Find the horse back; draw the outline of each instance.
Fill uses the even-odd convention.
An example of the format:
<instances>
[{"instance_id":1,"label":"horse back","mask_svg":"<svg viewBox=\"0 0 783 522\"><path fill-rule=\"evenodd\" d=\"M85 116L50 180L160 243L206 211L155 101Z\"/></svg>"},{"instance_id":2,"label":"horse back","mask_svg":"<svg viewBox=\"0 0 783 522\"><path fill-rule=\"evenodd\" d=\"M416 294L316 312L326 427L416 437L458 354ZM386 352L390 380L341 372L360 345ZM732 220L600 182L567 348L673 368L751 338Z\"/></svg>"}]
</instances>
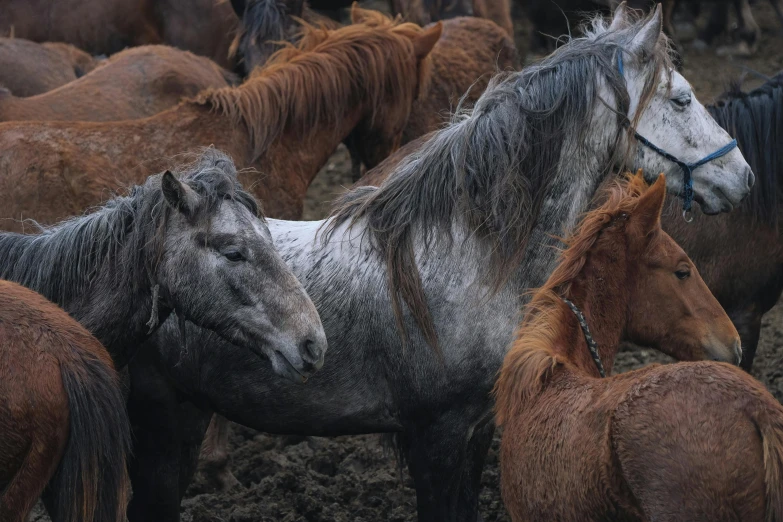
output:
<instances>
[{"instance_id":1,"label":"horse back","mask_svg":"<svg viewBox=\"0 0 783 522\"><path fill-rule=\"evenodd\" d=\"M763 442L756 420L760 412L773 412L779 418L783 418L783 409L761 384L738 368L722 363L699 362L660 366L649 371L630 388L613 414L611 431L614 456L632 498L648 520L673 520L672 513L680 520L763 520L765 511L765 459ZM638 372L629 372L630 379Z\"/></svg>"}]
</instances>

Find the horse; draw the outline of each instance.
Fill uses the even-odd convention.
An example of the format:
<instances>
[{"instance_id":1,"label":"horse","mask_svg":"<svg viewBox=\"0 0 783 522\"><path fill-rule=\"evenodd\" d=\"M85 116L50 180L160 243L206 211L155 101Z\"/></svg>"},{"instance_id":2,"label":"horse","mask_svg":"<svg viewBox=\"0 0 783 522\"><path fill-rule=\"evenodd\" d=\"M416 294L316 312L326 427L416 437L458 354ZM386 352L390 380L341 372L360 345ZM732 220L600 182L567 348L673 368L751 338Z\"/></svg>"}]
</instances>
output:
<instances>
[{"instance_id":1,"label":"horse","mask_svg":"<svg viewBox=\"0 0 783 522\"><path fill-rule=\"evenodd\" d=\"M780 180L783 176L783 73L779 73L760 87L747 93L741 91L738 85L722 95L717 103L706 107L713 118L737 140L738 146L758 177L758 181L741 207L730 216L718 216L706 218L696 211L693 224L684 223L674 211L665 212L663 222L664 228L686 251L698 267L710 289L732 319L742 338L743 352L742 367L750 372L759 340L762 317L777 303L783 291L783 244L780 233L780 220L783 216ZM718 244L731 246L726 250L719 248Z\"/></svg>"},{"instance_id":2,"label":"horse","mask_svg":"<svg viewBox=\"0 0 783 522\"><path fill-rule=\"evenodd\" d=\"M299 40L302 29L300 21L304 21L311 25L322 27L331 30L339 29L340 24L311 10L303 0L232 0L230 3L239 19L239 27L229 49L229 54L237 63L240 70L246 75L251 74L253 70L264 65L274 53L282 47L285 42L296 44Z\"/></svg>"},{"instance_id":3,"label":"horse","mask_svg":"<svg viewBox=\"0 0 783 522\"><path fill-rule=\"evenodd\" d=\"M513 40L495 23L486 19L471 17L458 17L443 21L443 33L430 54L430 85L426 95L419 97L414 103L409 120L403 131L400 144L404 145L417 138L442 127L448 122L449 115L458 106L467 107L472 106L486 88L492 75L500 71L515 69L519 63ZM351 155L354 182L362 175L361 163L370 170L387 158L389 148L388 144L367 139L369 135L364 129L356 128L345 142ZM351 12L352 22L377 26L393 23L388 18L375 11L360 9L355 4Z\"/></svg>"},{"instance_id":4,"label":"horse","mask_svg":"<svg viewBox=\"0 0 783 522\"><path fill-rule=\"evenodd\" d=\"M0 38L0 87L7 89L16 96L25 97L44 93L73 81L94 69L98 61L88 54L68 44L56 43L46 43L40 44L20 38Z\"/></svg>"},{"instance_id":5,"label":"horse","mask_svg":"<svg viewBox=\"0 0 783 522\"><path fill-rule=\"evenodd\" d=\"M0 93L0 121L28 121L32 120L55 121L112 121L143 118L175 106L184 98L189 98L208 88L218 88L238 84L238 78L208 59L167 46L142 46L129 49L113 55L103 65L92 72L59 88L37 96L22 98Z\"/></svg>"},{"instance_id":6,"label":"horse","mask_svg":"<svg viewBox=\"0 0 783 522\"><path fill-rule=\"evenodd\" d=\"M638 177L626 186L613 188L605 205L588 214L564 251L559 265L530 301L517 337L504 360L495 389L497 424L503 427L500 452L502 498L513 521L548 520L571 522L595 520L662 521L687 520L733 520L754 521L783 519L783 407L761 384L740 369L722 362L704 361L656 365L614 376L609 375L622 339L630 339L684 360L723 359L721 351L734 345L736 362L741 358L738 333L683 250L660 227L665 191L663 178L647 190Z\"/></svg>"},{"instance_id":7,"label":"horse","mask_svg":"<svg viewBox=\"0 0 783 522\"><path fill-rule=\"evenodd\" d=\"M0 34L9 34L37 42L65 42L94 55L109 55L130 46L162 43L160 30L154 16L152 0L94 0L90 1L76 0L60 0L56 2L49 0L0 0L0 12L4 13L0 21Z\"/></svg>"},{"instance_id":8,"label":"horse","mask_svg":"<svg viewBox=\"0 0 783 522\"><path fill-rule=\"evenodd\" d=\"M292 47L280 50L263 71L237 87L203 91L196 97L149 118L116 122L7 122L0 124L0 206L3 218L32 218L47 224L96 204L119 185L144 179L146 169L163 170L173 155L198 146L214 145L228 154L242 169L240 179L265 205L266 213L276 217L299 218L308 185L336 147L358 125L373 139L395 146L408 118L413 101L427 83L422 64L442 32L439 25L425 31L409 23L388 27L350 26L328 33L328 37L309 51ZM5 220L1 224L19 230L20 222ZM148 159L140 166L140 158Z\"/></svg>"},{"instance_id":9,"label":"horse","mask_svg":"<svg viewBox=\"0 0 783 522\"><path fill-rule=\"evenodd\" d=\"M151 177L124 196L116 197L92 213L72 218L35 234L0 233L0 278L13 281L42 294L74 317L106 347L118 369L124 367L142 342L172 313L201 325L259 357L269 358L280 374L300 381L321 366L326 346L322 325L311 301L271 244L268 228L259 216L257 203L238 183L235 167L228 157L213 149L207 149L190 165L184 166L185 174L179 178L169 171Z\"/></svg>"},{"instance_id":10,"label":"horse","mask_svg":"<svg viewBox=\"0 0 783 522\"><path fill-rule=\"evenodd\" d=\"M419 520L477 520L480 472L494 431L491 391L517 324L526 289L542 285L554 265L554 237L572 226L600 186L620 166L642 167L647 172L665 172L669 190L688 199L679 165L651 150L638 138L665 148L670 158L704 157L730 142L730 136L713 121L669 61L660 10L637 22L621 5L610 25L597 18L585 37L574 38L538 64L514 73L496 76L470 112L461 115L427 141L423 148L403 162L379 188L363 188L348 193L328 220L312 222L269 220L270 232L282 256L302 282L320 313L330 347L323 369L309 379L306 393L255 367L249 373L241 353L186 324L185 335L191 361L145 385L161 387L204 406L200 418L190 406L187 420L173 404L159 404L176 426L147 426L149 439L177 440L176 451L159 457L144 476L182 476L195 465L181 463L196 454L213 407L232 420L265 432L327 436L363 433L394 433L414 479ZM754 178L740 151L734 150L691 171L698 202L710 214L739 206ZM144 344L143 351L156 361L134 361L136 372L151 375L154 362L165 363L182 352L177 325L170 321ZM211 387L233 391L243 404L211 396ZM204 378L196 384L184 376L196 368ZM131 476L134 486L145 487L142 475ZM176 511L175 490L165 494ZM223 357L198 359L219 349ZM134 387L141 405L146 391ZM177 520L148 515L146 519Z\"/></svg>"},{"instance_id":11,"label":"horse","mask_svg":"<svg viewBox=\"0 0 783 522\"><path fill-rule=\"evenodd\" d=\"M454 1L432 0L389 0L391 12L419 25L425 25L440 20L447 20L451 18L475 16L491 20L501 27L509 38L514 38L514 29L511 14L510 0L464 0Z\"/></svg>"},{"instance_id":12,"label":"horse","mask_svg":"<svg viewBox=\"0 0 783 522\"><path fill-rule=\"evenodd\" d=\"M130 450L130 427L118 376L104 347L77 322L61 309L31 290L7 281L0 281L0 394L0 431L3 442L0 452L0 520L7 522L24 522L38 498L44 493L45 503L53 520L72 522L124 522L130 483L126 467L126 456Z\"/></svg>"}]
</instances>

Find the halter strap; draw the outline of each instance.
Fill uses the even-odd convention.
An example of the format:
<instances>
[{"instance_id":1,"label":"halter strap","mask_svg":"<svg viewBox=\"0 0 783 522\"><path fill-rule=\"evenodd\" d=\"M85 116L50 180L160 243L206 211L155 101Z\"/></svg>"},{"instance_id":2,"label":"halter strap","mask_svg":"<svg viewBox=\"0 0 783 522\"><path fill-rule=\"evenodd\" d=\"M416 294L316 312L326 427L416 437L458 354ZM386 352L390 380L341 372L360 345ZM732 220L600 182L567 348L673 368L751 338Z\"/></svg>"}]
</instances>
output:
<instances>
[{"instance_id":1,"label":"halter strap","mask_svg":"<svg viewBox=\"0 0 783 522\"><path fill-rule=\"evenodd\" d=\"M563 301L571 310L575 315L581 328L591 355L601 377L605 378L606 374L599 354L597 344L592 336L583 313L576 306L573 302L565 298L561 298Z\"/></svg>"},{"instance_id":2,"label":"halter strap","mask_svg":"<svg viewBox=\"0 0 783 522\"><path fill-rule=\"evenodd\" d=\"M737 147L737 141L734 139L724 146L695 162L689 163L681 160L672 154L657 146L634 130L634 138L651 150L668 160L678 165L681 169L683 173L683 213L684 217L691 210L692 202L694 197L692 173L697 168L715 159L722 157ZM624 67L622 55L623 51L618 49L617 54L617 65L620 75L624 77ZM630 123L627 117L622 125L629 127Z\"/></svg>"}]
</instances>

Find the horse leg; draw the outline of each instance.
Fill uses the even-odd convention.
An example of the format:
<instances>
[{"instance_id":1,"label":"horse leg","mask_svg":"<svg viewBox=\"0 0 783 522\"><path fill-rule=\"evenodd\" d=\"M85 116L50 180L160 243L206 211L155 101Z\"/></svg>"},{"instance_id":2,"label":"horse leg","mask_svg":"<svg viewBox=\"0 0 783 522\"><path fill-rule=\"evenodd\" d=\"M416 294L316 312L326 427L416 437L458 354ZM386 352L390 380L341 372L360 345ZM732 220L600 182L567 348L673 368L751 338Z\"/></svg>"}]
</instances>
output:
<instances>
[{"instance_id":1,"label":"horse leg","mask_svg":"<svg viewBox=\"0 0 783 522\"><path fill-rule=\"evenodd\" d=\"M481 486L481 480L486 458L494 436L495 426L493 421L489 421L482 426L476 428L468 444L466 459L466 464L461 485L458 512L458 520L466 522L474 522L482 520L479 510L479 497Z\"/></svg>"},{"instance_id":2,"label":"horse leg","mask_svg":"<svg viewBox=\"0 0 783 522\"><path fill-rule=\"evenodd\" d=\"M717 35L724 33L727 29L728 25L728 4L727 0L718 0L712 7L706 27L699 33L699 39L707 44L711 44Z\"/></svg>"},{"instance_id":3,"label":"horse leg","mask_svg":"<svg viewBox=\"0 0 783 522\"><path fill-rule=\"evenodd\" d=\"M783 0L769 0L772 5L772 6L775 11L781 25L783 25Z\"/></svg>"},{"instance_id":4,"label":"horse leg","mask_svg":"<svg viewBox=\"0 0 783 522\"><path fill-rule=\"evenodd\" d=\"M230 457L227 449L228 441L231 431L229 421L216 413L212 418L201 446L199 469L206 481L219 491L227 491L239 483L230 470Z\"/></svg>"},{"instance_id":5,"label":"horse leg","mask_svg":"<svg viewBox=\"0 0 783 522\"><path fill-rule=\"evenodd\" d=\"M41 495L50 479L56 471L67 437L67 430L62 433L45 434L43 439L34 439L30 444L22 463L11 480L0 494L0 522L25 522L29 513ZM59 447L59 452L52 452L53 447Z\"/></svg>"},{"instance_id":6,"label":"horse leg","mask_svg":"<svg viewBox=\"0 0 783 522\"><path fill-rule=\"evenodd\" d=\"M129 469L133 493L128 509L128 521L133 522L178 522L180 513L179 474L181 447L180 427L178 423L179 403L176 392L160 373L148 355L141 351L129 364L131 391L128 402L128 411L133 433L134 447Z\"/></svg>"},{"instance_id":7,"label":"horse leg","mask_svg":"<svg viewBox=\"0 0 783 522\"><path fill-rule=\"evenodd\" d=\"M758 344L760 335L762 315L755 303L746 309L740 310L732 310L727 312L740 336L742 345L742 359L740 366L746 371L750 373Z\"/></svg>"},{"instance_id":8,"label":"horse leg","mask_svg":"<svg viewBox=\"0 0 783 522\"><path fill-rule=\"evenodd\" d=\"M459 414L452 412L439 417L427 426L408 427L399 439L414 482L417 495L417 507L419 522L435 521L444 522L459 520L458 511L462 479L466 464L468 434L469 428Z\"/></svg>"},{"instance_id":9,"label":"horse leg","mask_svg":"<svg viewBox=\"0 0 783 522\"><path fill-rule=\"evenodd\" d=\"M737 52L740 55L749 55L755 53L760 37L761 31L752 14L752 11L748 0L733 0L739 24L739 36L740 40Z\"/></svg>"}]
</instances>

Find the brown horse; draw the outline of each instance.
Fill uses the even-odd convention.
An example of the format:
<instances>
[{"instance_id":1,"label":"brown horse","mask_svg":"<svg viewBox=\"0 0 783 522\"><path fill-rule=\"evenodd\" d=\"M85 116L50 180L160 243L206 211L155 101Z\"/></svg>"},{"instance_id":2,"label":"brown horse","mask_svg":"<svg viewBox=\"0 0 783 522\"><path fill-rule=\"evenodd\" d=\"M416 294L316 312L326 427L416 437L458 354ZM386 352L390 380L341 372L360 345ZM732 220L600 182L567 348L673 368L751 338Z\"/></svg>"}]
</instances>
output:
<instances>
[{"instance_id":1,"label":"brown horse","mask_svg":"<svg viewBox=\"0 0 783 522\"><path fill-rule=\"evenodd\" d=\"M23 522L41 494L53 520L60 522L123 522L129 497L129 482L126 466L126 455L130 447L130 429L124 401L111 358L102 345L75 320L64 311L40 295L15 283L0 280L0 427L0 522Z\"/></svg>"},{"instance_id":2,"label":"brown horse","mask_svg":"<svg viewBox=\"0 0 783 522\"><path fill-rule=\"evenodd\" d=\"M532 299L517 338L506 357L495 389L497 420L504 428L501 446L501 489L512 520L588 521L593 520L748 520L783 520L783 408L762 385L737 368L724 363L699 362L650 367L601 379L601 372L609 374L621 340L628 339L657 348L679 359L730 358L733 347L740 356L738 334L684 252L659 226L665 193L663 178L647 190L640 176L611 189L606 203L587 215L577 233L570 239L559 266Z\"/></svg>"},{"instance_id":3,"label":"brown horse","mask_svg":"<svg viewBox=\"0 0 783 522\"><path fill-rule=\"evenodd\" d=\"M491 20L503 29L508 37L513 38L514 34L513 23L511 17L511 8L509 0L390 0L391 11L396 15L401 15L404 19L421 25L425 25L435 21L464 16L475 16Z\"/></svg>"},{"instance_id":4,"label":"brown horse","mask_svg":"<svg viewBox=\"0 0 783 522\"><path fill-rule=\"evenodd\" d=\"M184 98L191 97L208 88L221 88L238 83L238 78L221 68L209 59L167 46L156 45L132 48L116 54L91 73L50 92L27 98L20 98L0 93L0 121L24 121L35 120L58 121L112 121L141 118L151 116L174 106Z\"/></svg>"},{"instance_id":5,"label":"brown horse","mask_svg":"<svg viewBox=\"0 0 783 522\"><path fill-rule=\"evenodd\" d=\"M162 43L160 32L153 12L154 0L0 0L0 34L10 34L38 42L62 42L69 43L92 54L111 54L129 46Z\"/></svg>"},{"instance_id":6,"label":"brown horse","mask_svg":"<svg viewBox=\"0 0 783 522\"><path fill-rule=\"evenodd\" d=\"M20 38L0 38L0 87L4 87L16 96L32 96L43 93L75 80L94 69L99 62L88 54L70 45L61 43L45 43L41 44Z\"/></svg>"},{"instance_id":7,"label":"brown horse","mask_svg":"<svg viewBox=\"0 0 783 522\"><path fill-rule=\"evenodd\" d=\"M357 24L329 32L329 37L309 51L289 47L278 52L264 70L239 87L205 91L196 98L147 119L117 122L7 122L0 125L0 207L3 218L32 218L47 224L101 202L120 186L144 179L146 172L164 167L171 156L194 147L214 145L228 153L240 167L253 167L262 174L245 169L239 177L263 203L270 217L299 218L307 186L335 148L358 125L373 138L395 148L409 115L414 98L427 86L424 62L440 35L441 26L424 30L410 23L392 27L374 28ZM4 219L3 228L22 229L22 223Z\"/></svg>"},{"instance_id":8,"label":"brown horse","mask_svg":"<svg viewBox=\"0 0 783 522\"><path fill-rule=\"evenodd\" d=\"M431 83L428 93L414 102L410 118L403 132L401 144L406 144L428 133L439 129L449 122L452 113L462 100L462 108L470 107L485 90L491 77L499 71L515 69L519 63L513 40L496 24L489 20L472 17L460 17L443 21L443 33L430 54L431 69L430 73ZM368 169L374 168L388 156L388 144L375 142L367 139L368 133L358 129L346 141L352 158L354 180L358 180L361 175L361 162ZM392 21L375 11L360 9L354 4L351 14L353 23L362 23L374 26L390 25Z\"/></svg>"}]
</instances>

